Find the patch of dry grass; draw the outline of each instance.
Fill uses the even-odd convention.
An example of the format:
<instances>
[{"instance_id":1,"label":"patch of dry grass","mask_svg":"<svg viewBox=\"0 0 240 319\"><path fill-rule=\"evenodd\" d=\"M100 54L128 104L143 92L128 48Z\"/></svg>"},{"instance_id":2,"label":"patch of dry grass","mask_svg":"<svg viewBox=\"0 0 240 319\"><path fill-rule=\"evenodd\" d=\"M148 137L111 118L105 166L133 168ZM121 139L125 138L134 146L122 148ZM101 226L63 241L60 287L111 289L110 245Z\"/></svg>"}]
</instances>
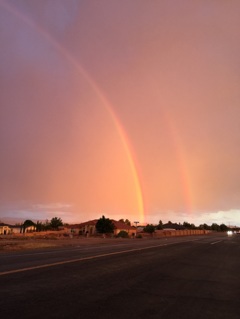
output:
<instances>
[{"instance_id":1,"label":"patch of dry grass","mask_svg":"<svg viewBox=\"0 0 240 319\"><path fill-rule=\"evenodd\" d=\"M44 242L34 241L32 242L18 242L2 243L0 245L0 251L13 251L29 249L36 249L43 248L56 247L57 245L52 242Z\"/></svg>"},{"instance_id":2,"label":"patch of dry grass","mask_svg":"<svg viewBox=\"0 0 240 319\"><path fill-rule=\"evenodd\" d=\"M8 235L0 236L0 252L26 250L39 249L69 246L90 245L98 244L100 243L105 244L107 239L97 238L75 237L64 236L57 233L39 234L33 233L35 234L28 234L27 236L22 234L18 234L17 236L13 235Z\"/></svg>"}]
</instances>

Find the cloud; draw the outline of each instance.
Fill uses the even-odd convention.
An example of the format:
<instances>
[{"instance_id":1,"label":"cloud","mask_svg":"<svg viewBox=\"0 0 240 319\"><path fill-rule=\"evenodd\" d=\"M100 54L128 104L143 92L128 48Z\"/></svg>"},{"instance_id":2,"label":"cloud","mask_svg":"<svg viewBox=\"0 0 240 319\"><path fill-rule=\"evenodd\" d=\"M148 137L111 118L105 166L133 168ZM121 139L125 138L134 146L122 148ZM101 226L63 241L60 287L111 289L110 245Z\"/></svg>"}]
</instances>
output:
<instances>
[{"instance_id":1,"label":"cloud","mask_svg":"<svg viewBox=\"0 0 240 319\"><path fill-rule=\"evenodd\" d=\"M72 204L60 203L49 203L47 204L34 204L32 205L33 209L40 210L57 210L68 209L72 208L73 205Z\"/></svg>"},{"instance_id":2,"label":"cloud","mask_svg":"<svg viewBox=\"0 0 240 319\"><path fill-rule=\"evenodd\" d=\"M69 203L52 203L40 204L27 201L17 201L19 202L1 203L0 214L0 218L4 220L10 220L8 219L19 221L23 221L27 219L32 219L33 221L50 219L56 216L62 218L64 222L69 222L74 221L73 215L74 209L73 205Z\"/></svg>"}]
</instances>

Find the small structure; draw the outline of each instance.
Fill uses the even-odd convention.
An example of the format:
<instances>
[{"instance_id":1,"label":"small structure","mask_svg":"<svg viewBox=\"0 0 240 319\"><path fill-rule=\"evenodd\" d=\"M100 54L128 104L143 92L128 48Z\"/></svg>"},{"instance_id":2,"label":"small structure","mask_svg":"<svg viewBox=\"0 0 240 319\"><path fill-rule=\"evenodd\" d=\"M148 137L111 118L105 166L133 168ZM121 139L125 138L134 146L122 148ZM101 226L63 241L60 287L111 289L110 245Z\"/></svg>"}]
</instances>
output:
<instances>
[{"instance_id":1,"label":"small structure","mask_svg":"<svg viewBox=\"0 0 240 319\"><path fill-rule=\"evenodd\" d=\"M10 225L4 223L0 223L0 235L7 235L12 233L12 231Z\"/></svg>"},{"instance_id":2,"label":"small structure","mask_svg":"<svg viewBox=\"0 0 240 319\"><path fill-rule=\"evenodd\" d=\"M24 229L23 225L13 225L2 223L0 223L0 235L13 234L28 233L35 232L36 230L36 226L34 225L28 226Z\"/></svg>"},{"instance_id":3,"label":"small structure","mask_svg":"<svg viewBox=\"0 0 240 319\"><path fill-rule=\"evenodd\" d=\"M128 233L129 237L136 237L136 233L137 231L136 227L128 225L123 222L119 222L119 221L112 220L113 223L115 227L114 228L114 235L118 235L118 233L122 232L120 231L124 231Z\"/></svg>"},{"instance_id":4,"label":"small structure","mask_svg":"<svg viewBox=\"0 0 240 319\"><path fill-rule=\"evenodd\" d=\"M25 228L25 233L31 233L36 231L36 226L34 225L30 225L26 227Z\"/></svg>"},{"instance_id":5,"label":"small structure","mask_svg":"<svg viewBox=\"0 0 240 319\"><path fill-rule=\"evenodd\" d=\"M91 235L89 236L96 234L96 224L98 220L97 219L93 219L95 220L92 220L82 223L78 225L79 229L79 234L88 236Z\"/></svg>"},{"instance_id":6,"label":"small structure","mask_svg":"<svg viewBox=\"0 0 240 319\"><path fill-rule=\"evenodd\" d=\"M96 233L95 224L96 226L97 220L91 220L83 223L78 224L74 224L68 225L64 228L66 228L68 232L74 235L92 235Z\"/></svg>"},{"instance_id":7,"label":"small structure","mask_svg":"<svg viewBox=\"0 0 240 319\"><path fill-rule=\"evenodd\" d=\"M12 226L13 225L10 226L12 234L19 234L23 232L23 228L22 225L14 225Z\"/></svg>"}]
</instances>

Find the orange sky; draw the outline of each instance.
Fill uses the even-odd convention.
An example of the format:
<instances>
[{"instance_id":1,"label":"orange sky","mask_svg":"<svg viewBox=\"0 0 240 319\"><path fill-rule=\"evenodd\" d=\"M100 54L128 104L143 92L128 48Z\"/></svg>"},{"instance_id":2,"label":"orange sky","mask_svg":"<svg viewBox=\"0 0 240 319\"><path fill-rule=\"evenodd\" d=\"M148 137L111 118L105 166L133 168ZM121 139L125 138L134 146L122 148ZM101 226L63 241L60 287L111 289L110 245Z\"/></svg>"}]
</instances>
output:
<instances>
[{"instance_id":1,"label":"orange sky","mask_svg":"<svg viewBox=\"0 0 240 319\"><path fill-rule=\"evenodd\" d=\"M233 1L130 1L105 0L101 1L53 0L31 1L25 0L0 1L1 50L0 55L0 165L0 218L42 219L60 216L65 222L80 222L105 215L111 218L125 218L154 223L160 220L179 222L240 224L240 175L239 164L240 114L239 65L240 41L239 1Z\"/></svg>"}]
</instances>

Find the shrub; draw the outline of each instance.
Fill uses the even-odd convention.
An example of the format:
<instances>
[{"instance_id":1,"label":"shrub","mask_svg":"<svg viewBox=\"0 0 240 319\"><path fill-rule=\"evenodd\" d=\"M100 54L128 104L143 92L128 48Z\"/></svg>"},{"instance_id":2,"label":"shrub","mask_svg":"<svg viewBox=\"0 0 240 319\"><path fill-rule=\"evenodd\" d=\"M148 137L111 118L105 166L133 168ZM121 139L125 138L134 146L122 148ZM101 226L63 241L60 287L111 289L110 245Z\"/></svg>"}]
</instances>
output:
<instances>
[{"instance_id":1,"label":"shrub","mask_svg":"<svg viewBox=\"0 0 240 319\"><path fill-rule=\"evenodd\" d=\"M117 235L118 238L128 238L129 237L127 232L125 231L120 231Z\"/></svg>"}]
</instances>

